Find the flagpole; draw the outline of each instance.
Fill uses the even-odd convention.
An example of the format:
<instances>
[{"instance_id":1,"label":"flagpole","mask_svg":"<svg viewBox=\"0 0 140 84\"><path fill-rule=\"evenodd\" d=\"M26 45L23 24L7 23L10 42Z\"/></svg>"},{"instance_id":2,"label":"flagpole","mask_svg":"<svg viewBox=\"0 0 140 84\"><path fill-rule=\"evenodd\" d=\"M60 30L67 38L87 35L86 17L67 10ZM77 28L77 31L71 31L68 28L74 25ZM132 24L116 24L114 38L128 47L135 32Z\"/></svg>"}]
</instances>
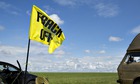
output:
<instances>
[{"instance_id":1,"label":"flagpole","mask_svg":"<svg viewBox=\"0 0 140 84\"><path fill-rule=\"evenodd\" d=\"M24 76L25 74L24 79L24 84L26 84L26 78L28 65L28 61L29 55L30 43L30 38L28 41L28 47L27 52L26 63L25 72Z\"/></svg>"}]
</instances>

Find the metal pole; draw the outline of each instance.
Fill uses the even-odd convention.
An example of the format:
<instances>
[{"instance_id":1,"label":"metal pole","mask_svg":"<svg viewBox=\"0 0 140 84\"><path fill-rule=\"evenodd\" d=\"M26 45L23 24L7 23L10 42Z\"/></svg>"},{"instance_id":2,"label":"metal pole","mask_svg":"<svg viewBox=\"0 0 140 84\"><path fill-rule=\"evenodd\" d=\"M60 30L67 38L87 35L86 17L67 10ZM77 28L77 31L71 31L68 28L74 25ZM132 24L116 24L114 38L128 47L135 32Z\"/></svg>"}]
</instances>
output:
<instances>
[{"instance_id":1,"label":"metal pole","mask_svg":"<svg viewBox=\"0 0 140 84\"><path fill-rule=\"evenodd\" d=\"M28 65L28 61L29 55L30 43L30 38L28 41L28 47L27 51L26 64L24 77L24 84L26 84L26 78Z\"/></svg>"}]
</instances>

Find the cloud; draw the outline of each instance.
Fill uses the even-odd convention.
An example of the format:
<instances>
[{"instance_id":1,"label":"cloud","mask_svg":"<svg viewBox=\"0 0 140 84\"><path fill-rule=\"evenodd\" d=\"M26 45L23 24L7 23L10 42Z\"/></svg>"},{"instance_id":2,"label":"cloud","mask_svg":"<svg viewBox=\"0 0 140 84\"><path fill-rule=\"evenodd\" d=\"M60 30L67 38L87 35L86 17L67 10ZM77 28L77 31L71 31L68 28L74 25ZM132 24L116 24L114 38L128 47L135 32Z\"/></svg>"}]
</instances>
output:
<instances>
[{"instance_id":1,"label":"cloud","mask_svg":"<svg viewBox=\"0 0 140 84\"><path fill-rule=\"evenodd\" d=\"M31 41L31 46L30 51L32 55L40 55L45 56L43 55L53 56L58 58L59 57L64 57L62 56L66 55L66 53L63 49L63 45L62 45L53 52L55 53L49 54L48 51L49 46L45 45L35 41ZM38 50L39 48L39 52Z\"/></svg>"},{"instance_id":2,"label":"cloud","mask_svg":"<svg viewBox=\"0 0 140 84\"><path fill-rule=\"evenodd\" d=\"M66 52L65 51L61 49L57 49L53 54L53 56L57 57L55 58L60 58L64 57L65 54L66 56Z\"/></svg>"},{"instance_id":3,"label":"cloud","mask_svg":"<svg viewBox=\"0 0 140 84\"><path fill-rule=\"evenodd\" d=\"M55 2L61 5L66 6L66 5L71 6L76 5L76 1L78 0L54 0Z\"/></svg>"},{"instance_id":4,"label":"cloud","mask_svg":"<svg viewBox=\"0 0 140 84\"><path fill-rule=\"evenodd\" d=\"M86 53L91 53L91 51L89 50L85 50Z\"/></svg>"},{"instance_id":5,"label":"cloud","mask_svg":"<svg viewBox=\"0 0 140 84\"><path fill-rule=\"evenodd\" d=\"M54 54L48 54L46 48L47 50L47 47L43 45L31 41L31 45L32 43L34 44L32 45L31 46L29 57L30 55L29 60L28 71L33 71L40 72L38 71L45 72L116 72L117 70L118 64L119 66L120 60L123 58L120 56L94 56L96 57L91 56L77 57L74 56L68 57L66 52L61 49L57 50ZM25 66L26 54L26 50L27 48L12 46L0 45L0 55L1 61L9 62L9 63L17 65L16 60L19 60L20 63L23 70L24 70ZM105 53L104 49L103 51L102 49L101 53ZM88 52L89 52L89 50L85 50ZM62 56L63 57L58 57L58 56ZM109 67L111 68L106 68Z\"/></svg>"},{"instance_id":6,"label":"cloud","mask_svg":"<svg viewBox=\"0 0 140 84\"><path fill-rule=\"evenodd\" d=\"M118 15L119 11L118 10L118 6L116 5L110 4L100 3L96 5L95 6L96 11L97 9L97 13L99 16L106 17L113 17Z\"/></svg>"},{"instance_id":7,"label":"cloud","mask_svg":"<svg viewBox=\"0 0 140 84\"><path fill-rule=\"evenodd\" d=\"M6 28L4 26L0 25L0 31L2 31Z\"/></svg>"},{"instance_id":8,"label":"cloud","mask_svg":"<svg viewBox=\"0 0 140 84\"><path fill-rule=\"evenodd\" d=\"M60 56L61 55L65 55L65 52L63 50L59 50L54 53Z\"/></svg>"},{"instance_id":9,"label":"cloud","mask_svg":"<svg viewBox=\"0 0 140 84\"><path fill-rule=\"evenodd\" d=\"M114 4L112 4L114 3L110 1L96 0L52 0L55 2L63 6L67 6L72 7L78 6L85 5L91 8L94 8L95 10L96 13L97 11L97 15L103 17L114 17L118 15L119 13L119 9L118 5Z\"/></svg>"},{"instance_id":10,"label":"cloud","mask_svg":"<svg viewBox=\"0 0 140 84\"><path fill-rule=\"evenodd\" d=\"M113 57L109 56L101 57L93 57L87 56L79 58L73 57L66 59L62 60L64 61L54 62L56 61L50 61L54 63L50 64L50 66L46 66L45 69L49 72L56 72L54 71L61 72L116 72L121 59L121 57ZM112 68L107 68L107 67L111 67Z\"/></svg>"},{"instance_id":11,"label":"cloud","mask_svg":"<svg viewBox=\"0 0 140 84\"><path fill-rule=\"evenodd\" d=\"M18 47L8 46L0 45L0 54L7 55L11 56L9 55L13 56L11 55L17 55L21 54L26 53L26 49L24 48Z\"/></svg>"},{"instance_id":12,"label":"cloud","mask_svg":"<svg viewBox=\"0 0 140 84\"><path fill-rule=\"evenodd\" d=\"M11 5L4 2L0 1L0 8L2 9L6 9L10 7Z\"/></svg>"},{"instance_id":13,"label":"cloud","mask_svg":"<svg viewBox=\"0 0 140 84\"><path fill-rule=\"evenodd\" d=\"M132 29L131 33L135 34L140 33L140 25Z\"/></svg>"},{"instance_id":14,"label":"cloud","mask_svg":"<svg viewBox=\"0 0 140 84\"><path fill-rule=\"evenodd\" d=\"M97 0L52 0L55 2L59 4L59 5L66 6L74 7L75 6L85 5L89 5L89 6L94 4L98 2Z\"/></svg>"},{"instance_id":15,"label":"cloud","mask_svg":"<svg viewBox=\"0 0 140 84\"><path fill-rule=\"evenodd\" d=\"M99 50L99 54L105 54L107 52L105 50L101 50L100 52Z\"/></svg>"},{"instance_id":16,"label":"cloud","mask_svg":"<svg viewBox=\"0 0 140 84\"><path fill-rule=\"evenodd\" d=\"M92 54L94 53L94 55L97 54L95 55L104 54L107 52L105 50L101 50L93 51L87 49L87 50L84 51L85 53Z\"/></svg>"},{"instance_id":17,"label":"cloud","mask_svg":"<svg viewBox=\"0 0 140 84\"><path fill-rule=\"evenodd\" d=\"M14 15L18 15L20 10L16 7L12 5L5 2L0 1L0 10L1 10Z\"/></svg>"},{"instance_id":18,"label":"cloud","mask_svg":"<svg viewBox=\"0 0 140 84\"><path fill-rule=\"evenodd\" d=\"M31 14L29 10L28 11L27 9L26 14L30 16L30 14Z\"/></svg>"},{"instance_id":19,"label":"cloud","mask_svg":"<svg viewBox=\"0 0 140 84\"><path fill-rule=\"evenodd\" d=\"M53 8L47 5L47 6L42 7L46 9L44 11L48 14L53 13L58 11L54 9Z\"/></svg>"},{"instance_id":20,"label":"cloud","mask_svg":"<svg viewBox=\"0 0 140 84\"><path fill-rule=\"evenodd\" d=\"M121 41L123 40L119 37L110 36L109 38L109 42L110 41L116 42Z\"/></svg>"},{"instance_id":21,"label":"cloud","mask_svg":"<svg viewBox=\"0 0 140 84\"><path fill-rule=\"evenodd\" d=\"M37 68L41 68L39 67L40 65L41 67L44 63L46 67L46 62L47 64L49 59L49 63L52 59L53 60L64 57L65 54L66 56L66 53L61 49L63 49L62 47L58 49L53 53L55 54L48 54L48 48L47 46L37 42L31 41L30 49L29 58L29 63L32 64L33 64L33 69L37 67ZM8 62L13 64L13 62L14 64L16 60L19 60L22 65L23 70L24 68L25 63L27 54L27 48L25 47L12 46L4 45L0 44L0 55L1 61L3 61ZM36 62L40 63L39 65L39 66L34 66L35 63L36 65ZM39 60L40 62L38 62Z\"/></svg>"},{"instance_id":22,"label":"cloud","mask_svg":"<svg viewBox=\"0 0 140 84\"><path fill-rule=\"evenodd\" d=\"M60 18L57 14L53 14L49 16L59 25L64 24L64 21L60 19Z\"/></svg>"}]
</instances>

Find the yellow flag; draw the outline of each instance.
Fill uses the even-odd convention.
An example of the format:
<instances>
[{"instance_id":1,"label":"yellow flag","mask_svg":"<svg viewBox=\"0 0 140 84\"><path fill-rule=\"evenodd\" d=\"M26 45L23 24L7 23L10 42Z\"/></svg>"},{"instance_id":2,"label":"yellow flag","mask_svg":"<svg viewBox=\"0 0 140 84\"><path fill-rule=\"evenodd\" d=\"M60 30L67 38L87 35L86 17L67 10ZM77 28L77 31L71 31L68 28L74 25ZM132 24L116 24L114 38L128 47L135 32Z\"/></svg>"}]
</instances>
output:
<instances>
[{"instance_id":1,"label":"yellow flag","mask_svg":"<svg viewBox=\"0 0 140 84\"><path fill-rule=\"evenodd\" d=\"M65 38L64 34L60 28L47 14L39 8L36 6L34 5L33 4L31 17L30 24L29 39L37 41L47 45L49 45L49 50L48 48L49 53L53 53L55 49L59 47L62 43Z\"/></svg>"}]
</instances>

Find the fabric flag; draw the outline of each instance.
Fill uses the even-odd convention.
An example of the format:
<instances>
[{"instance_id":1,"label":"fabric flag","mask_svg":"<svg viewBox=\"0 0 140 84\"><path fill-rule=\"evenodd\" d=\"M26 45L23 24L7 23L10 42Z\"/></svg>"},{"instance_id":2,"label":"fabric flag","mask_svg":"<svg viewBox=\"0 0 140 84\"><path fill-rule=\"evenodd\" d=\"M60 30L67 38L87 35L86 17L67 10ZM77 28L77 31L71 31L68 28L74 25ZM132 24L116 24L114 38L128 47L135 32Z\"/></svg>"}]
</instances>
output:
<instances>
[{"instance_id":1,"label":"fabric flag","mask_svg":"<svg viewBox=\"0 0 140 84\"><path fill-rule=\"evenodd\" d=\"M42 43L46 45L49 45L48 53L49 51L49 53L53 53L55 49L59 47L62 43L65 38L64 34L60 28L47 14L39 8L37 6L33 5L32 10L31 18L30 23L29 38L29 39L37 41Z\"/></svg>"}]
</instances>

